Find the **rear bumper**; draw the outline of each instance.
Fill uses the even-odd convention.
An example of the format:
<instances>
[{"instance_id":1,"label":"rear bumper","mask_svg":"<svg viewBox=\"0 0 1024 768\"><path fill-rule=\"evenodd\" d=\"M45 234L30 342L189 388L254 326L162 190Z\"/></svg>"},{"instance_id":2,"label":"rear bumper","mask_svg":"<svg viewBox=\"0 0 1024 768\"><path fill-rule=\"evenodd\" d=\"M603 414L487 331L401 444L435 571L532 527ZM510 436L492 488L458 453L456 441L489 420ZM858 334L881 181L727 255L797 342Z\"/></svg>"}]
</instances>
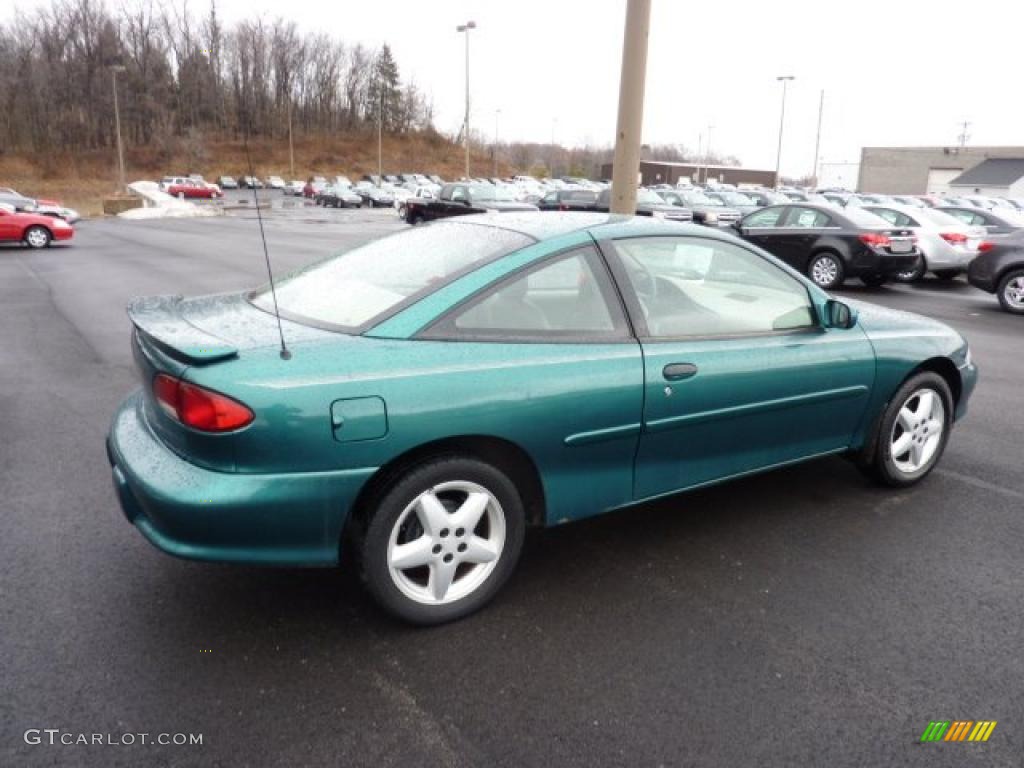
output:
<instances>
[{"instance_id":1,"label":"rear bumper","mask_svg":"<svg viewBox=\"0 0 1024 768\"><path fill-rule=\"evenodd\" d=\"M197 560L278 565L333 565L338 563L341 536L350 507L375 468L324 472L273 474L245 474L216 472L191 464L167 448L151 431L143 414L140 396L136 394L125 401L115 416L106 444L115 489L126 518L156 547L175 556Z\"/></svg>"},{"instance_id":2,"label":"rear bumper","mask_svg":"<svg viewBox=\"0 0 1024 768\"><path fill-rule=\"evenodd\" d=\"M884 254L868 248L864 248L853 255L847 270L848 275L854 277L870 275L892 275L912 269L917 265L921 255L919 251L914 251L905 255L898 255Z\"/></svg>"}]
</instances>

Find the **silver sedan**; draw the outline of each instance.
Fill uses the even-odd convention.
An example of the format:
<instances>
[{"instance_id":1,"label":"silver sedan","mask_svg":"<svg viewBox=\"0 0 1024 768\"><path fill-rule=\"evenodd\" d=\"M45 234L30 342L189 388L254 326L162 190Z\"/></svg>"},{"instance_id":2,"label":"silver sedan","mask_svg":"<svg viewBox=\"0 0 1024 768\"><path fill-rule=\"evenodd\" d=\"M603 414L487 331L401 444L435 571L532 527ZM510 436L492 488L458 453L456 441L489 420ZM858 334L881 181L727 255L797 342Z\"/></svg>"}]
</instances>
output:
<instances>
[{"instance_id":1,"label":"silver sedan","mask_svg":"<svg viewBox=\"0 0 1024 768\"><path fill-rule=\"evenodd\" d=\"M969 226L946 213L932 208L920 208L895 204L867 204L864 208L896 226L913 230L923 258L914 269L899 274L895 277L902 282L915 282L929 272L942 279L952 279L966 271L969 264L978 253L978 248L987 233L984 227Z\"/></svg>"}]
</instances>

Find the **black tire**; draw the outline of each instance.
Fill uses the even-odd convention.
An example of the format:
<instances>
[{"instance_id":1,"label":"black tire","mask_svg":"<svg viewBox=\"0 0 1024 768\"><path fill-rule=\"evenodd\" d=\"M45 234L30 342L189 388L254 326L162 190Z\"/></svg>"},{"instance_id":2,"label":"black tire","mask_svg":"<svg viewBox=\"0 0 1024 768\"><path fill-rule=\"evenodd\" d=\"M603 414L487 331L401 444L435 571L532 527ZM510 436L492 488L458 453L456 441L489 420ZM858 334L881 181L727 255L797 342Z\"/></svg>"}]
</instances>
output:
<instances>
[{"instance_id":1,"label":"black tire","mask_svg":"<svg viewBox=\"0 0 1024 768\"><path fill-rule=\"evenodd\" d=\"M888 276L882 275L867 275L860 277L861 282L868 287L875 288L880 287L888 281Z\"/></svg>"},{"instance_id":2,"label":"black tire","mask_svg":"<svg viewBox=\"0 0 1024 768\"><path fill-rule=\"evenodd\" d=\"M941 280L950 281L956 278L960 273L958 270L934 270L934 275Z\"/></svg>"},{"instance_id":3,"label":"black tire","mask_svg":"<svg viewBox=\"0 0 1024 768\"><path fill-rule=\"evenodd\" d=\"M818 287L827 290L841 286L845 278L845 270L842 259L837 253L830 251L822 251L813 254L807 268L807 275ZM816 269L820 264L822 269Z\"/></svg>"},{"instance_id":4,"label":"black tire","mask_svg":"<svg viewBox=\"0 0 1024 768\"><path fill-rule=\"evenodd\" d=\"M505 474L490 464L471 458L453 455L434 458L397 476L372 503L373 509L359 547L363 578L369 591L383 608L400 619L417 625L434 625L458 619L478 610L491 600L512 573L520 555L525 531L525 516L523 504L515 485ZM505 528L504 544L498 557L482 582L466 595L451 602L430 604L417 601L402 591L388 566L388 552L392 534L408 507L425 492L451 482L466 482L481 486L498 501ZM449 532L445 539L456 545L455 532ZM453 582L456 586L464 575ZM418 533L425 536L421 526ZM412 524L419 525L418 517Z\"/></svg>"},{"instance_id":5,"label":"black tire","mask_svg":"<svg viewBox=\"0 0 1024 768\"><path fill-rule=\"evenodd\" d=\"M1016 269L1008 272L1000 279L997 290L997 294L1000 304L1005 311L1019 315L1024 314L1024 300L1015 303L1007 293L1011 288L1011 282L1019 280L1024 282L1024 269Z\"/></svg>"},{"instance_id":6,"label":"black tire","mask_svg":"<svg viewBox=\"0 0 1024 768\"><path fill-rule=\"evenodd\" d=\"M410 225L414 226L418 226L424 222L424 216L420 213L414 212L408 216L407 220Z\"/></svg>"},{"instance_id":7,"label":"black tire","mask_svg":"<svg viewBox=\"0 0 1024 768\"><path fill-rule=\"evenodd\" d=\"M892 279L902 283L912 283L920 281L928 271L926 258L923 255L918 261L913 269L894 274Z\"/></svg>"},{"instance_id":8,"label":"black tire","mask_svg":"<svg viewBox=\"0 0 1024 768\"><path fill-rule=\"evenodd\" d=\"M943 455L951 430L954 404L951 392L945 379L937 373L924 371L909 378L896 392L890 400L880 421L872 455L863 467L871 477L880 483L892 487L906 487L917 483L931 472ZM911 397L921 390L930 390L941 399L943 408L943 431L938 446L930 460L915 471L905 471L900 468L892 454L892 436L901 410Z\"/></svg>"},{"instance_id":9,"label":"black tire","mask_svg":"<svg viewBox=\"0 0 1024 768\"><path fill-rule=\"evenodd\" d=\"M52 238L51 232L45 227L40 225L30 226L25 232L23 240L26 246L33 249L40 249L48 247L51 244Z\"/></svg>"}]
</instances>

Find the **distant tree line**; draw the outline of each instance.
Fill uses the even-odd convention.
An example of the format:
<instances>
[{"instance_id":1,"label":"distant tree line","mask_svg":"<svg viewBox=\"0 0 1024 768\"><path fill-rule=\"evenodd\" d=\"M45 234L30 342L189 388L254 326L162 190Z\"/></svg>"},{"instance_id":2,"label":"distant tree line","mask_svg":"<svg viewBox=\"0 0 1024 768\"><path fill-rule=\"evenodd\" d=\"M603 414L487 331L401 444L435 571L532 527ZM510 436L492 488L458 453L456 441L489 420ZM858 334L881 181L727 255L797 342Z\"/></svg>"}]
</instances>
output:
<instances>
[{"instance_id":1,"label":"distant tree line","mask_svg":"<svg viewBox=\"0 0 1024 768\"><path fill-rule=\"evenodd\" d=\"M247 134L271 139L287 136L289 115L296 132L319 133L376 129L378 118L388 134L433 129L433 106L412 81L402 82L390 49L350 45L327 34L301 32L292 21L254 19L227 26L219 19L214 3L202 18L188 14L187 7L144 0L128 0L113 14L102 0L54 0L53 4L0 24L0 151L86 150L113 146L115 139L113 80L116 76L123 136L128 145L157 145L199 132L237 138Z\"/></svg>"}]
</instances>

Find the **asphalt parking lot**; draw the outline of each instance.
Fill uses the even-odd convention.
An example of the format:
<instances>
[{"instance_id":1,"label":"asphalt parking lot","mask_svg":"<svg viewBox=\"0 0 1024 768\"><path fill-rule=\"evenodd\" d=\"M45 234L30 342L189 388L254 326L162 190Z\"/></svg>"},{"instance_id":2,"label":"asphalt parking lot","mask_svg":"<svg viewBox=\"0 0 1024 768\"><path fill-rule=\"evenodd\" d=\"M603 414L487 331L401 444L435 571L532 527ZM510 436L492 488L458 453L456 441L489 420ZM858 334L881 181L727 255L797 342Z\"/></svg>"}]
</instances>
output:
<instances>
[{"instance_id":1,"label":"asphalt parking lot","mask_svg":"<svg viewBox=\"0 0 1024 768\"><path fill-rule=\"evenodd\" d=\"M3 682L0 765L437 766L1024 766L1024 507L1023 323L961 280L842 293L943 319L968 337L982 377L967 418L955 431L941 466L923 485L904 493L876 488L839 457L806 464L529 536L518 573L489 608L459 623L428 630L410 629L383 616L348 571L263 569L190 563L159 554L124 520L112 490L103 442L114 408L136 385L124 306L132 296L161 293L199 294L254 286L265 278L263 255L252 211L211 220L83 221L72 245L39 252L0 247L0 591L0 666ZM349 245L405 227L391 211L269 211L265 227L275 270L282 272ZM32 728L82 733L202 733L202 746L28 745L22 734ZM917 744L929 720L998 720L986 744Z\"/></svg>"}]
</instances>

